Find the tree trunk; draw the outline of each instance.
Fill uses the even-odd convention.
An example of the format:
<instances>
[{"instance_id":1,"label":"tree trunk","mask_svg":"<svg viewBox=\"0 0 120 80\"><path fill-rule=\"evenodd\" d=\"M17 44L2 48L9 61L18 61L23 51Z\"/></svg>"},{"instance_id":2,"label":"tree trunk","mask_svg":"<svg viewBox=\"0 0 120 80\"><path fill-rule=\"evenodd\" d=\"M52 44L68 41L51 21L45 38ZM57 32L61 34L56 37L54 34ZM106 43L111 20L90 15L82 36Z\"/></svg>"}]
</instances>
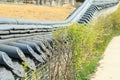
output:
<instances>
[{"instance_id":1,"label":"tree trunk","mask_svg":"<svg viewBox=\"0 0 120 80\"><path fill-rule=\"evenodd\" d=\"M60 0L56 0L56 4L59 5L60 5Z\"/></svg>"},{"instance_id":2,"label":"tree trunk","mask_svg":"<svg viewBox=\"0 0 120 80\"><path fill-rule=\"evenodd\" d=\"M50 6L54 6L55 4L54 0L50 0Z\"/></svg>"},{"instance_id":3,"label":"tree trunk","mask_svg":"<svg viewBox=\"0 0 120 80\"><path fill-rule=\"evenodd\" d=\"M39 4L42 5L42 0L40 0Z\"/></svg>"},{"instance_id":4,"label":"tree trunk","mask_svg":"<svg viewBox=\"0 0 120 80\"><path fill-rule=\"evenodd\" d=\"M36 5L39 5L40 1L41 0L36 0Z\"/></svg>"},{"instance_id":5,"label":"tree trunk","mask_svg":"<svg viewBox=\"0 0 120 80\"><path fill-rule=\"evenodd\" d=\"M70 0L71 5L74 6L76 1L74 0Z\"/></svg>"},{"instance_id":6,"label":"tree trunk","mask_svg":"<svg viewBox=\"0 0 120 80\"><path fill-rule=\"evenodd\" d=\"M44 5L46 5L47 1L48 0L44 0Z\"/></svg>"},{"instance_id":7,"label":"tree trunk","mask_svg":"<svg viewBox=\"0 0 120 80\"><path fill-rule=\"evenodd\" d=\"M65 0L61 0L61 5L63 6L65 2Z\"/></svg>"}]
</instances>

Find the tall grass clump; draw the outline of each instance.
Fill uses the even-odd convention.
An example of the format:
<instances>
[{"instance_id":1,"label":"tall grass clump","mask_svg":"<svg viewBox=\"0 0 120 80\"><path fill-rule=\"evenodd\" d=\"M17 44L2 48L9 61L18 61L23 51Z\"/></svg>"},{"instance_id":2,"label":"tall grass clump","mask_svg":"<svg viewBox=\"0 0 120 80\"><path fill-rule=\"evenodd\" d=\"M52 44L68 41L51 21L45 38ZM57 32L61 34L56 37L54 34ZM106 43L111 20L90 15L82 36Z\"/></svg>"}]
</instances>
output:
<instances>
[{"instance_id":1,"label":"tall grass clump","mask_svg":"<svg viewBox=\"0 0 120 80\"><path fill-rule=\"evenodd\" d=\"M72 68L73 72L72 70L74 76L74 80L88 80L89 76L89 74L93 73L95 70L96 65L104 51L109 42L112 38L113 36L120 35L120 8L118 8L118 10L113 13L106 16L99 17L99 18L95 23L87 24L75 24L69 27L64 28L60 28L59 30L53 32L55 42L55 46L59 45L60 46L56 48L58 48L63 47L61 46L67 45L68 48L67 48L70 52L66 53L68 54L71 54L71 58L70 59L72 63L71 67L72 66L73 66ZM68 74L71 75L71 74L72 73ZM69 78L68 80L70 80ZM72 78L71 80L73 80Z\"/></svg>"}]
</instances>

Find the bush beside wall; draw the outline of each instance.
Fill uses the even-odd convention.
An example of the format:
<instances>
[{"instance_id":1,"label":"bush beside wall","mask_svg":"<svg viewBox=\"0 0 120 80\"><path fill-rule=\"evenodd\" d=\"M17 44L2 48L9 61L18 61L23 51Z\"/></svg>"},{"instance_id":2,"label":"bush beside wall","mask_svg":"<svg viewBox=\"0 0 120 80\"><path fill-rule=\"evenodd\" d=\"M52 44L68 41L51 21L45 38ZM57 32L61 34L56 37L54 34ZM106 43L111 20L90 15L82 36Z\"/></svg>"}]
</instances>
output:
<instances>
[{"instance_id":1,"label":"bush beside wall","mask_svg":"<svg viewBox=\"0 0 120 80\"><path fill-rule=\"evenodd\" d=\"M95 23L91 22L92 23L88 25L84 24L75 24L71 26L66 28L62 28L57 31L58 32L53 32L55 42L56 41L58 42L54 44L56 45L59 44L59 45L64 46L64 44L68 46L69 50L71 50L72 55L71 60L73 64L73 66L72 64L74 71L73 69L75 80L88 80L90 74L94 72L95 70L96 65L104 51L109 42L112 38L113 36L120 35L120 7L118 10L111 14L106 16L99 17L99 18Z\"/></svg>"}]
</instances>

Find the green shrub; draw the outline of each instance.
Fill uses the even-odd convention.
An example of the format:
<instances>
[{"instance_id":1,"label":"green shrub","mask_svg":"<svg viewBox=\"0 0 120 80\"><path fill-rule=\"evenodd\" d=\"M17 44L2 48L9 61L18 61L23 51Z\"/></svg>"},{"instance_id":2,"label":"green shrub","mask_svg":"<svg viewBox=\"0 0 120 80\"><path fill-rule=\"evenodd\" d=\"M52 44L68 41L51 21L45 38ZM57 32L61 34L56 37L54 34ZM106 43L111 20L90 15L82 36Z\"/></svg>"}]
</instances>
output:
<instances>
[{"instance_id":1,"label":"green shrub","mask_svg":"<svg viewBox=\"0 0 120 80\"><path fill-rule=\"evenodd\" d=\"M54 39L58 41L58 43L64 42L63 43L68 45L72 52L72 58L71 58L76 77L76 80L88 80L89 74L91 74L95 69L97 63L100 58L101 55L109 42L113 36L118 35L120 34L120 9L118 9L118 10L111 14L107 16L103 16L99 18L100 19L94 22L96 23L92 23L88 25L84 24L75 24L71 26L66 28L62 28L56 32L53 33L54 37Z\"/></svg>"}]
</instances>

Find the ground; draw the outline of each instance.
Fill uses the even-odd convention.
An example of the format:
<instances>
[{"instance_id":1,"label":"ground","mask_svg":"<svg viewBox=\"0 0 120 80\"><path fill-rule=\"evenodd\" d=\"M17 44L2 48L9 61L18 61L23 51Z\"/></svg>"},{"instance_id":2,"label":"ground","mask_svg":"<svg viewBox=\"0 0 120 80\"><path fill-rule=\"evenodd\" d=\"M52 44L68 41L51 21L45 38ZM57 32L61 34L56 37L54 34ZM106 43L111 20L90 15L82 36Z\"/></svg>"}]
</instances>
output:
<instances>
[{"instance_id":1,"label":"ground","mask_svg":"<svg viewBox=\"0 0 120 80\"><path fill-rule=\"evenodd\" d=\"M120 36L116 37L114 37L106 49L103 56L103 59L100 60L99 65L97 68L96 73L95 71L95 75L94 73L90 80L120 80Z\"/></svg>"},{"instance_id":2,"label":"ground","mask_svg":"<svg viewBox=\"0 0 120 80\"><path fill-rule=\"evenodd\" d=\"M55 21L62 20L66 19L69 15L71 13L72 13L75 8L70 6L71 5L66 5L62 7L51 7L43 6L27 5L26 6L20 5L10 5L0 4L0 17L15 18L30 19L34 20L38 20L47 21L45 20L50 21Z\"/></svg>"}]
</instances>

